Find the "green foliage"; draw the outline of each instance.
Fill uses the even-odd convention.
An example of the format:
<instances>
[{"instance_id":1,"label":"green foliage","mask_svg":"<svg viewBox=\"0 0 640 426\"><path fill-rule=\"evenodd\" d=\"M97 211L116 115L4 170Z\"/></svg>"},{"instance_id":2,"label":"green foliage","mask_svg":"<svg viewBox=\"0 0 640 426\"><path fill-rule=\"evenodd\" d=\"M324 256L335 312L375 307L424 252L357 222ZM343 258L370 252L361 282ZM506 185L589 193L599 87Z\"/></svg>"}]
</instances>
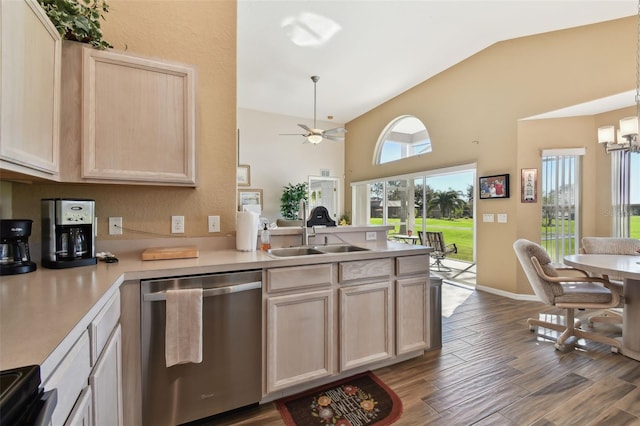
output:
<instances>
[{"instance_id":1,"label":"green foliage","mask_svg":"<svg viewBox=\"0 0 640 426\"><path fill-rule=\"evenodd\" d=\"M338 225L350 225L351 223L351 213L348 211L346 211L340 216Z\"/></svg>"},{"instance_id":2,"label":"green foliage","mask_svg":"<svg viewBox=\"0 0 640 426\"><path fill-rule=\"evenodd\" d=\"M102 31L100 25L100 21L109 10L106 0L38 0L52 22L58 31L64 39L90 44L99 49L105 49L113 46L103 39Z\"/></svg>"},{"instance_id":3,"label":"green foliage","mask_svg":"<svg viewBox=\"0 0 640 426\"><path fill-rule=\"evenodd\" d=\"M304 182L294 185L290 183L287 186L283 187L283 192L281 198L281 213L284 219L294 220L297 219L300 202L302 200L308 201L308 196L307 183Z\"/></svg>"},{"instance_id":4,"label":"green foliage","mask_svg":"<svg viewBox=\"0 0 640 426\"><path fill-rule=\"evenodd\" d=\"M436 207L440 209L442 216L451 219L463 211L466 204L465 200L461 199L462 192L450 189L446 191L435 191L432 198L428 201L428 213Z\"/></svg>"}]
</instances>

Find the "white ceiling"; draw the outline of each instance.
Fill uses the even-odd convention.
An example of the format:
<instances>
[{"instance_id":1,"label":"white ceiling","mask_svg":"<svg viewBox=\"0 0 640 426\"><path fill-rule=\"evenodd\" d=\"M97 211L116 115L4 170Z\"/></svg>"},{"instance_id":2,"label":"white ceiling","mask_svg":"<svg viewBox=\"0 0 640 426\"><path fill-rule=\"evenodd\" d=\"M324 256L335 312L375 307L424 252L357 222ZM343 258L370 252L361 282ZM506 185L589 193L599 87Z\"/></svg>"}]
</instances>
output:
<instances>
[{"instance_id":1,"label":"white ceiling","mask_svg":"<svg viewBox=\"0 0 640 426\"><path fill-rule=\"evenodd\" d=\"M336 123L345 123L485 48L503 40L635 15L639 9L635 0L376 0L238 0L238 107L261 111L313 119L313 84L309 76L321 76L317 86L317 120L326 120L332 114ZM291 41L291 36L304 37L298 46ZM333 21L337 26L328 26Z\"/></svg>"}]
</instances>

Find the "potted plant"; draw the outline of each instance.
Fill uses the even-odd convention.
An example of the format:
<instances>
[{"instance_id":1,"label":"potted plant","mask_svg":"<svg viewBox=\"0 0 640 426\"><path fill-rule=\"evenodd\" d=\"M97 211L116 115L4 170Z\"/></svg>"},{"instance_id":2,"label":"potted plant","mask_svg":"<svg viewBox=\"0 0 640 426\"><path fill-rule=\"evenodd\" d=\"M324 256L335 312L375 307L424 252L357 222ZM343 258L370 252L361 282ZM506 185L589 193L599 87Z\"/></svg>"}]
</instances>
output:
<instances>
[{"instance_id":1,"label":"potted plant","mask_svg":"<svg viewBox=\"0 0 640 426\"><path fill-rule=\"evenodd\" d=\"M104 14L109 12L109 7L106 0L38 0L38 1L58 31L64 39L90 44L99 49L105 49L113 46L103 39L100 23L100 19L105 19Z\"/></svg>"},{"instance_id":2,"label":"potted plant","mask_svg":"<svg viewBox=\"0 0 640 426\"><path fill-rule=\"evenodd\" d=\"M281 213L284 219L291 220L296 220L298 217L299 206L301 200L308 200L307 182L303 182L294 185L290 183L284 187L281 199Z\"/></svg>"}]
</instances>

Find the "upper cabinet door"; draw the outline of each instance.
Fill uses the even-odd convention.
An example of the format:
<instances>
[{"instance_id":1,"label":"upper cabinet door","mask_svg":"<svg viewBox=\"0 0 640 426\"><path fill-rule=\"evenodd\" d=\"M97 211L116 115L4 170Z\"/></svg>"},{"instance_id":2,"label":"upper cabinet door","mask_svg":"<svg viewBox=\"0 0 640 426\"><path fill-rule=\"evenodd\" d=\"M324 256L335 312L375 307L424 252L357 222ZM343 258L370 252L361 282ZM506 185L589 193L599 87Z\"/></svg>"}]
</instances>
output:
<instances>
[{"instance_id":1,"label":"upper cabinet door","mask_svg":"<svg viewBox=\"0 0 640 426\"><path fill-rule=\"evenodd\" d=\"M0 126L0 165L3 170L55 180L59 180L59 119L61 76L61 37L36 0L21 0L17 1L2 1L0 5L1 27L1 83Z\"/></svg>"},{"instance_id":2,"label":"upper cabinet door","mask_svg":"<svg viewBox=\"0 0 640 426\"><path fill-rule=\"evenodd\" d=\"M61 177L65 182L108 183L189 186L196 186L196 69L190 65L146 57L112 49L98 50L86 44L64 41L62 53L62 151L64 155Z\"/></svg>"}]
</instances>

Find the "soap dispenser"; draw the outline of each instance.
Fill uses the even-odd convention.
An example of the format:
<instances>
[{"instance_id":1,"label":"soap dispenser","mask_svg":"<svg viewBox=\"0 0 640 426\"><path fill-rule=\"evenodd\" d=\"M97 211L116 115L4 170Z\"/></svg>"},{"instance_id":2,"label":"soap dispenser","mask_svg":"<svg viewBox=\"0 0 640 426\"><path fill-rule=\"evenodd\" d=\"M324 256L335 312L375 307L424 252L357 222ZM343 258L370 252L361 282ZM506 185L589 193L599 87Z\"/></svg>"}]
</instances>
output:
<instances>
[{"instance_id":1,"label":"soap dispenser","mask_svg":"<svg viewBox=\"0 0 640 426\"><path fill-rule=\"evenodd\" d=\"M270 241L270 232L268 228L267 229L267 225L265 222L263 230L261 232L261 250L263 251L267 251L271 248Z\"/></svg>"}]
</instances>

